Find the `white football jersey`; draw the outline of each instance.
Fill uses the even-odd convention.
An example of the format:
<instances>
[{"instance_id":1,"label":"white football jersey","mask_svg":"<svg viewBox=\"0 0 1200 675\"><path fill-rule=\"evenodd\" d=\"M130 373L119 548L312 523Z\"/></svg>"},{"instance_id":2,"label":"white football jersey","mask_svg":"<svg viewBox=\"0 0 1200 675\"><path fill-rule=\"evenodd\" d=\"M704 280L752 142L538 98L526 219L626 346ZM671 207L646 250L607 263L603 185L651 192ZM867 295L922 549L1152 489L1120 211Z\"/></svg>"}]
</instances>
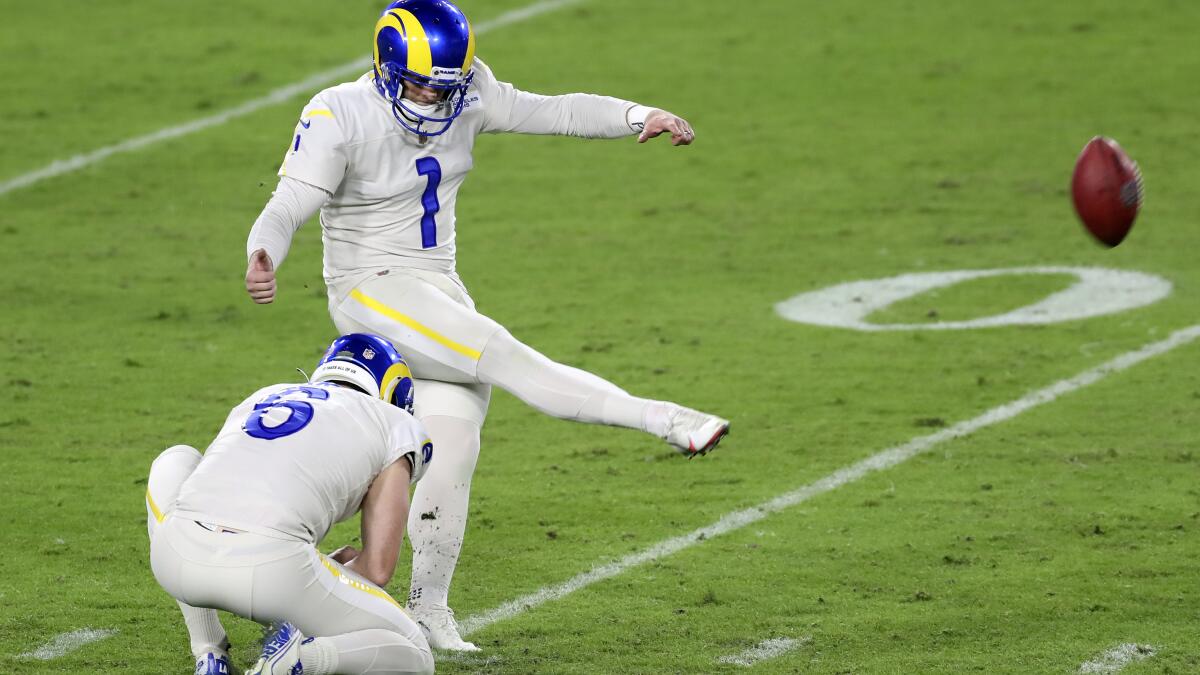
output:
<instances>
[{"instance_id":1,"label":"white football jersey","mask_svg":"<svg viewBox=\"0 0 1200 675\"><path fill-rule=\"evenodd\" d=\"M371 75L321 91L305 106L278 174L316 186L333 195L321 210L324 250L324 275L332 298L340 299L363 279L384 269L410 267L449 274L455 271L455 205L458 191L473 163L472 152L476 136L487 131L570 135L595 138L616 138L636 133L626 114L637 104L615 98L586 94L545 96L524 92L496 79L482 60L474 59L472 80L462 112L443 135L423 138L400 127L389 104L376 90Z\"/></svg>"},{"instance_id":2,"label":"white football jersey","mask_svg":"<svg viewBox=\"0 0 1200 675\"><path fill-rule=\"evenodd\" d=\"M283 533L314 544L322 540L332 525L354 516L374 478L384 469L408 453L414 453L414 467L432 460L432 444L420 423L403 409L356 391L328 384L278 384L260 390L234 408L193 474L182 484L173 512L178 516L266 534Z\"/></svg>"}]
</instances>

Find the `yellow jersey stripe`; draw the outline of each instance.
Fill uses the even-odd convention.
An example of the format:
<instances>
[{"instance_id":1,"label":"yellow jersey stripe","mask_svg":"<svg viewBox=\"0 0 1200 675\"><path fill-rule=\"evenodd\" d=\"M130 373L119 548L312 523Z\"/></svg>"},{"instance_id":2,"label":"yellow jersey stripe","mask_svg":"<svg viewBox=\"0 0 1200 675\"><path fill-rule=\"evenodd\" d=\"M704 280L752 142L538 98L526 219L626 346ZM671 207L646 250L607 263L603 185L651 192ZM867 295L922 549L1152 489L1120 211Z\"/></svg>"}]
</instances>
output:
<instances>
[{"instance_id":1,"label":"yellow jersey stripe","mask_svg":"<svg viewBox=\"0 0 1200 675\"><path fill-rule=\"evenodd\" d=\"M149 489L147 489L145 496L147 504L149 507L157 522L162 522L164 518L164 515L158 507L152 497Z\"/></svg>"},{"instance_id":2,"label":"yellow jersey stripe","mask_svg":"<svg viewBox=\"0 0 1200 675\"><path fill-rule=\"evenodd\" d=\"M474 360L479 360L481 352L456 342L446 337L409 317L355 289L349 295L367 307L406 326L454 351L464 355Z\"/></svg>"},{"instance_id":3,"label":"yellow jersey stripe","mask_svg":"<svg viewBox=\"0 0 1200 675\"><path fill-rule=\"evenodd\" d=\"M361 582L342 573L340 569L329 560L322 554L318 554L323 565L339 582L350 586L355 589L385 600L404 612L404 609L395 599L385 592L379 589Z\"/></svg>"},{"instance_id":4,"label":"yellow jersey stripe","mask_svg":"<svg viewBox=\"0 0 1200 675\"><path fill-rule=\"evenodd\" d=\"M334 118L334 116L330 110L324 109L318 109L316 110L312 110L302 115L302 118L308 118L320 116L330 118Z\"/></svg>"}]
</instances>

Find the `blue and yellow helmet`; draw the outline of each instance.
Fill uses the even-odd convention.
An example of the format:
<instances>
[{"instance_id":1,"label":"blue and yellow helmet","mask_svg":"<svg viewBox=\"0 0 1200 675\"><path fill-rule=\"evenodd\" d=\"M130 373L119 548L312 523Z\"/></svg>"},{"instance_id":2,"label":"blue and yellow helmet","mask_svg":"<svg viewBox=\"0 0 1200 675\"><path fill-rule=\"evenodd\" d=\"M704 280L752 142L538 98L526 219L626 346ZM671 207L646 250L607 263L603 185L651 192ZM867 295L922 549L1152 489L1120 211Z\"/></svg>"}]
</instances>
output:
<instances>
[{"instance_id":1,"label":"blue and yellow helmet","mask_svg":"<svg viewBox=\"0 0 1200 675\"><path fill-rule=\"evenodd\" d=\"M341 336L334 341L319 362L310 379L312 383L327 382L338 382L348 384L363 391L369 395L389 402L413 414L414 385L410 370L403 358L389 341L377 335L356 333Z\"/></svg>"},{"instance_id":2,"label":"blue and yellow helmet","mask_svg":"<svg viewBox=\"0 0 1200 675\"><path fill-rule=\"evenodd\" d=\"M465 16L456 6L444 0L399 0L388 5L374 28L373 72L375 85L380 94L391 103L394 117L405 129L424 136L436 136L444 133L463 110L467 90L473 75L471 71L475 48L474 34ZM440 101L430 105L421 105L403 98L405 82L433 89L441 93Z\"/></svg>"}]
</instances>

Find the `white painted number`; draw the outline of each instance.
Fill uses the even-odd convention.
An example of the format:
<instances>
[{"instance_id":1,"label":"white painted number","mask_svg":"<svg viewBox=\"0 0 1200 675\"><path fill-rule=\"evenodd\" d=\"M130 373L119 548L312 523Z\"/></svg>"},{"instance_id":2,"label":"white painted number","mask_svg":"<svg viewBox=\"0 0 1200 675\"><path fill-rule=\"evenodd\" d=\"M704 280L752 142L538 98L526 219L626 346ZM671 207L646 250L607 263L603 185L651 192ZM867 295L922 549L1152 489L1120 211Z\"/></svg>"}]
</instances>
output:
<instances>
[{"instance_id":1,"label":"white painted number","mask_svg":"<svg viewBox=\"0 0 1200 675\"><path fill-rule=\"evenodd\" d=\"M775 305L776 313L794 322L864 331L929 330L950 330L1015 325L1043 325L1115 313L1148 305L1167 297L1172 292L1172 284L1164 278L1139 272L1099 268L1046 266L983 270L966 270L907 274L881 279L851 282L797 295ZM867 321L870 315L899 301L939 288L947 287L969 280L1006 275L1064 275L1076 276L1075 284L1040 301L1006 313L964 321L952 321L915 324L880 324Z\"/></svg>"}]
</instances>

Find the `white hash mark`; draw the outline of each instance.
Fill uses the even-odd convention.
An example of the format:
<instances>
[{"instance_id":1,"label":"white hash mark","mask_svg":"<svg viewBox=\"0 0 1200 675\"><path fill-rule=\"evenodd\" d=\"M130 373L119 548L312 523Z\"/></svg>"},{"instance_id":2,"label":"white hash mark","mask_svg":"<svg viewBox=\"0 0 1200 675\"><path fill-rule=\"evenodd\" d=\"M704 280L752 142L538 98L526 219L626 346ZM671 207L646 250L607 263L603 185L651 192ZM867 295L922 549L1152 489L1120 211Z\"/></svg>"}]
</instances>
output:
<instances>
[{"instance_id":1,"label":"white hash mark","mask_svg":"<svg viewBox=\"0 0 1200 675\"><path fill-rule=\"evenodd\" d=\"M808 643L812 638L805 637L801 639L783 638L768 639L749 649L735 655L720 657L719 662L738 666L749 667L758 662L778 657L795 648Z\"/></svg>"},{"instance_id":2,"label":"white hash mark","mask_svg":"<svg viewBox=\"0 0 1200 675\"><path fill-rule=\"evenodd\" d=\"M1155 655L1156 649L1149 645L1142 645L1131 643L1124 643L1105 652L1099 656L1082 664L1077 672L1084 673L1116 673L1132 662L1144 660Z\"/></svg>"},{"instance_id":3,"label":"white hash mark","mask_svg":"<svg viewBox=\"0 0 1200 675\"><path fill-rule=\"evenodd\" d=\"M115 635L119 631L112 629L97 629L86 628L57 635L52 640L33 651L19 655L19 658L29 658L46 661L58 658L68 653L76 650L86 645Z\"/></svg>"}]
</instances>

